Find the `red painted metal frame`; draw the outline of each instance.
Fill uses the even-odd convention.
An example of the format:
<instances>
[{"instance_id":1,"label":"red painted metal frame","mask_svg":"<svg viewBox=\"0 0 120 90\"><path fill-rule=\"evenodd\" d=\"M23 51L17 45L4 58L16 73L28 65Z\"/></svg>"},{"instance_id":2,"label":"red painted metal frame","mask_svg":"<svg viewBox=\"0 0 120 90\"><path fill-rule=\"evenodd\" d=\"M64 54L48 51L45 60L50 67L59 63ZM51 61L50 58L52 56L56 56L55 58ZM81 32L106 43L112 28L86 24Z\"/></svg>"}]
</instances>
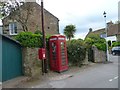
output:
<instances>
[{"instance_id":1,"label":"red painted metal frame","mask_svg":"<svg viewBox=\"0 0 120 90\"><path fill-rule=\"evenodd\" d=\"M49 40L49 44L50 54L50 69L53 71L61 72L67 70L68 70L68 63L67 54L66 41L65 36L61 35L54 35L56 36L51 36ZM65 57L65 64L63 67L62 63L61 52L61 42L65 43L64 44L64 45L65 51L64 49ZM56 45L56 52L55 50L56 54L56 60L53 60L52 49L52 43L55 43Z\"/></svg>"},{"instance_id":2,"label":"red painted metal frame","mask_svg":"<svg viewBox=\"0 0 120 90\"><path fill-rule=\"evenodd\" d=\"M39 51L39 59L41 60L46 59L46 52L45 48L40 48Z\"/></svg>"}]
</instances>

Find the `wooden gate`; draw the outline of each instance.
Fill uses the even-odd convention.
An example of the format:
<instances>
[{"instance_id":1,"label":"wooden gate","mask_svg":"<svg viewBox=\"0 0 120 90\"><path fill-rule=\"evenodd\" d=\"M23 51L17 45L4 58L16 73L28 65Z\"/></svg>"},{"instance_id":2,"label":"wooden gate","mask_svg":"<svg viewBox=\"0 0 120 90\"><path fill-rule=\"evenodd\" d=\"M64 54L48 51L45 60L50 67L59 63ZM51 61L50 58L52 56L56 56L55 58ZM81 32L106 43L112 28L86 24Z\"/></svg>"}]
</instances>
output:
<instances>
[{"instance_id":1,"label":"wooden gate","mask_svg":"<svg viewBox=\"0 0 120 90\"><path fill-rule=\"evenodd\" d=\"M90 61L94 62L94 53L92 49L93 48L89 48L88 53L88 61Z\"/></svg>"}]
</instances>

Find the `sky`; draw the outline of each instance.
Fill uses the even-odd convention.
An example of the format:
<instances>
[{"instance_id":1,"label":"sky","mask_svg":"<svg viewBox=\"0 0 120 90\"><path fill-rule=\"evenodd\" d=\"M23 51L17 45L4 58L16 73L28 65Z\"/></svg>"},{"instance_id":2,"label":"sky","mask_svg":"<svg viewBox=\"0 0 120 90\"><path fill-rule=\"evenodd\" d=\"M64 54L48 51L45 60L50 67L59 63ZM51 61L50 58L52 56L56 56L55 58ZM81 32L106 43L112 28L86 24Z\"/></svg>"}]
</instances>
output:
<instances>
[{"instance_id":1,"label":"sky","mask_svg":"<svg viewBox=\"0 0 120 90\"><path fill-rule=\"evenodd\" d=\"M118 20L118 3L120 0L43 0L44 2L44 8L46 9L60 20L59 23L59 28L60 34L63 34L63 31L66 25L72 24L76 26L76 30L77 30L75 34L75 39L80 38L84 39L89 30L90 27L91 29L92 27L93 31L98 29L106 27L105 26L105 20L103 14L104 10L107 14L106 15L106 21L108 22L112 20L114 22ZM38 0L39 3L42 0Z\"/></svg>"},{"instance_id":2,"label":"sky","mask_svg":"<svg viewBox=\"0 0 120 90\"><path fill-rule=\"evenodd\" d=\"M59 25L59 29L61 34L63 34L63 31L66 25L72 24L75 25L77 30L75 34L75 38L80 38L84 39L89 30L90 27L91 29L92 27L93 31L98 29L106 27L105 26L105 20L103 14L104 10L107 14L106 15L106 21L108 22L112 20L114 22L118 20L118 3L120 0L43 0L44 2L44 8L46 9L54 15L60 20Z\"/></svg>"}]
</instances>

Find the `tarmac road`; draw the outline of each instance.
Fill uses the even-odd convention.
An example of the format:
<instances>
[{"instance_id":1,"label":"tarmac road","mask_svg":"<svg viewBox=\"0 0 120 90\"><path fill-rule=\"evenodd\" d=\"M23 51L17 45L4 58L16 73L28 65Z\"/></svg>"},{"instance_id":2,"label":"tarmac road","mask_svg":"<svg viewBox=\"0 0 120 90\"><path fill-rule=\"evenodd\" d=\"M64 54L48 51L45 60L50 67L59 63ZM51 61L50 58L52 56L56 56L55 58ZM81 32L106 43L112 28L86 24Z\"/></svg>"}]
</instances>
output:
<instances>
[{"instance_id":1,"label":"tarmac road","mask_svg":"<svg viewBox=\"0 0 120 90\"><path fill-rule=\"evenodd\" d=\"M110 55L110 61L112 61L112 63L104 63L104 64L102 63L96 64L89 68L82 70L82 71L75 74L74 75L73 77L68 78L60 80L52 81L51 81L45 85L42 86L42 88L46 87L51 88L118 88L118 60L120 57L118 59L118 56L114 56ZM40 87L39 85L36 87Z\"/></svg>"},{"instance_id":2,"label":"tarmac road","mask_svg":"<svg viewBox=\"0 0 120 90\"><path fill-rule=\"evenodd\" d=\"M112 63L104 64L100 64L88 69L88 70L81 72L72 78L66 80L65 83L66 83L64 87L67 88L67 87L71 88L75 87L76 88L118 88L118 58L119 57L115 56L110 55L110 61L114 62Z\"/></svg>"}]
</instances>

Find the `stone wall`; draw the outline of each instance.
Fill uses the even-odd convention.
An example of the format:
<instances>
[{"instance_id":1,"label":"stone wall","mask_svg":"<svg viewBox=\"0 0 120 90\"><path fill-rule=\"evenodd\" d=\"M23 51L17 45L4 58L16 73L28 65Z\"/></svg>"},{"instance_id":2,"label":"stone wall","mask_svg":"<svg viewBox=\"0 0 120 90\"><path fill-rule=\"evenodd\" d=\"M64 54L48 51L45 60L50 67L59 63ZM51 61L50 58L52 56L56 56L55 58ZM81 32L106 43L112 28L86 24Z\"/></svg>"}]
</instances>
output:
<instances>
[{"instance_id":1,"label":"stone wall","mask_svg":"<svg viewBox=\"0 0 120 90\"><path fill-rule=\"evenodd\" d=\"M105 62L106 60L106 53L103 51L99 50L94 46L91 48L93 49L94 61L95 62Z\"/></svg>"},{"instance_id":2,"label":"stone wall","mask_svg":"<svg viewBox=\"0 0 120 90\"><path fill-rule=\"evenodd\" d=\"M120 43L120 35L116 35L117 39L117 41L119 41Z\"/></svg>"},{"instance_id":3,"label":"stone wall","mask_svg":"<svg viewBox=\"0 0 120 90\"><path fill-rule=\"evenodd\" d=\"M23 71L25 76L29 76L31 78L35 78L33 79L38 78L39 78L42 73L41 68L41 62L38 58L38 48L24 48L22 49L23 59Z\"/></svg>"}]
</instances>

